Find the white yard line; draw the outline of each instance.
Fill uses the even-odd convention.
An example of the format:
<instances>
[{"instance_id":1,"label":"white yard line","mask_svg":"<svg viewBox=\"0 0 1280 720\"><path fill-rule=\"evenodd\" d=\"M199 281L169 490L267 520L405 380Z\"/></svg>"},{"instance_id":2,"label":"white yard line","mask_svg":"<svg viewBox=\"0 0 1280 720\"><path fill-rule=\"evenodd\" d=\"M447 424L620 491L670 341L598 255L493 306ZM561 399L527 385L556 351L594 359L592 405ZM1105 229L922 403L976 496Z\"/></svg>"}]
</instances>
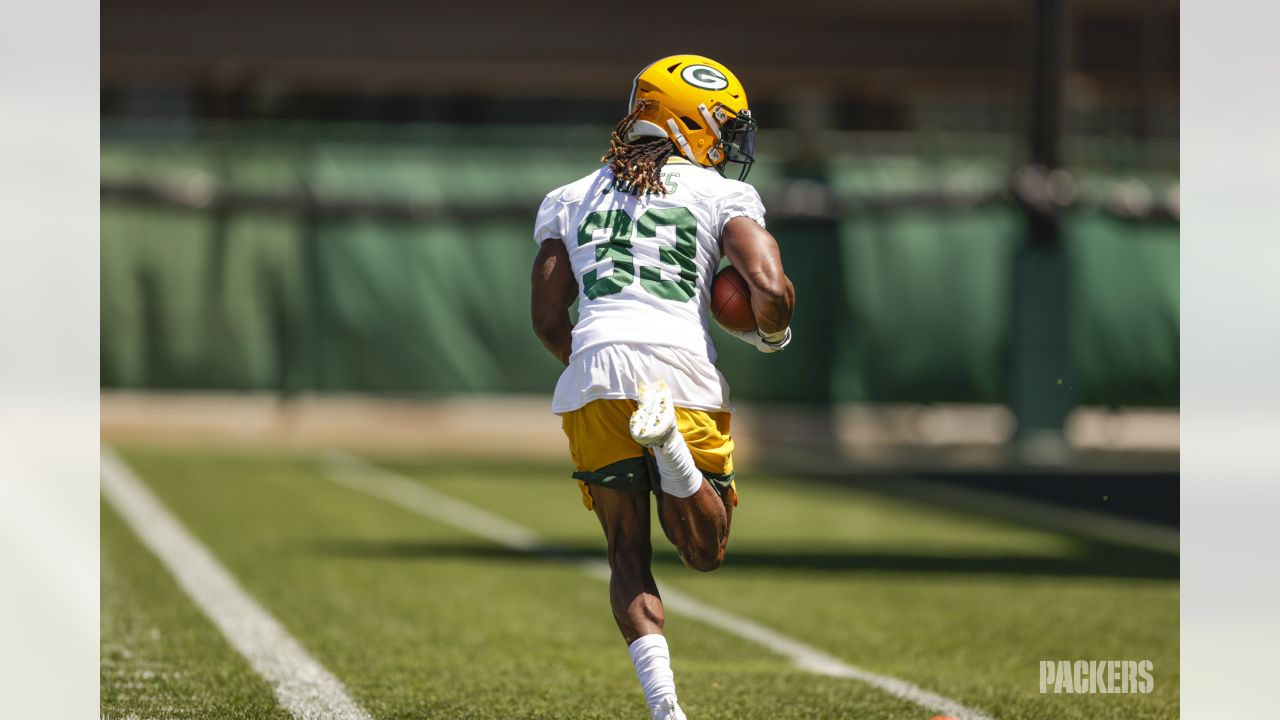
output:
<instances>
[{"instance_id":1,"label":"white yard line","mask_svg":"<svg viewBox=\"0 0 1280 720\"><path fill-rule=\"evenodd\" d=\"M345 453L330 453L328 457L329 477L338 484L387 501L419 515L481 537L518 551L545 556L549 559L566 560L566 555L554 546L543 543L532 531L497 515L427 487L423 484ZM992 720L991 716L903 680L858 668L818 649L747 619L704 603L669 587L660 587L666 609L717 628L788 658L801 668L816 674L860 681L929 710L961 720ZM590 576L608 582L611 570L603 559L569 560Z\"/></svg>"},{"instance_id":2,"label":"white yard line","mask_svg":"<svg viewBox=\"0 0 1280 720\"><path fill-rule=\"evenodd\" d=\"M200 541L193 537L121 460L104 447L101 472L103 494L146 547L163 563L189 597L215 624L230 643L273 688L281 706L298 720L370 720L369 715L347 694L342 684L301 646L274 617L256 602Z\"/></svg>"}]
</instances>

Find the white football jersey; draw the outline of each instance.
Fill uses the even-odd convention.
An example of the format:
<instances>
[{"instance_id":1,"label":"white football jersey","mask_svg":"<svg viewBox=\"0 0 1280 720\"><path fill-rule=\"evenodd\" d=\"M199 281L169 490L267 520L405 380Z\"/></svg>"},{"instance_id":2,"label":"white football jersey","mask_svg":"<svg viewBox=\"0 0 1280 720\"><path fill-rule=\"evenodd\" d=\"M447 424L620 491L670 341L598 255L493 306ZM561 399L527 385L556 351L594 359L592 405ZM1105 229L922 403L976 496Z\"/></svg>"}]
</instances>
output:
<instances>
[{"instance_id":1,"label":"white football jersey","mask_svg":"<svg viewBox=\"0 0 1280 720\"><path fill-rule=\"evenodd\" d=\"M677 405L708 410L727 408L727 387L714 368L715 352L708 329L711 280L721 260L720 239L725 224L734 217L747 216L764 226L764 208L754 187L674 157L661 172L667 194L639 196L616 189L608 166L548 194L539 210L533 235L537 243L556 237L564 242L579 288L579 319L573 330L570 364L557 388L553 411L565 412L600 397L636 398L634 384L601 369L598 348L613 346L612 354L625 349L663 348L662 356L678 355L695 377L687 378L688 368L667 379ZM652 357L636 358L637 363L652 365Z\"/></svg>"}]
</instances>

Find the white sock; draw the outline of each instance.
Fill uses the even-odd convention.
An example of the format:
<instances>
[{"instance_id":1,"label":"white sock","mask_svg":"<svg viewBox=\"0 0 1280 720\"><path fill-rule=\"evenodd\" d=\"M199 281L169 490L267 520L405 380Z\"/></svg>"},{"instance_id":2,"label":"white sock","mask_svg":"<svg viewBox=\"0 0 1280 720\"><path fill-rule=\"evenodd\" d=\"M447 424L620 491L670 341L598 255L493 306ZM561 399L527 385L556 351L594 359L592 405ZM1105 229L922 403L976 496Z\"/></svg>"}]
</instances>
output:
<instances>
[{"instance_id":1,"label":"white sock","mask_svg":"<svg viewBox=\"0 0 1280 720\"><path fill-rule=\"evenodd\" d=\"M660 485L663 492L681 498L692 496L702 487L703 475L696 467L690 451L680 431L676 428L672 430L667 439L653 446L654 453L660 476Z\"/></svg>"},{"instance_id":2,"label":"white sock","mask_svg":"<svg viewBox=\"0 0 1280 720\"><path fill-rule=\"evenodd\" d=\"M675 685L670 663L669 649L664 636L660 634L643 635L628 646L629 651L648 706L652 712L664 696L675 696Z\"/></svg>"}]
</instances>

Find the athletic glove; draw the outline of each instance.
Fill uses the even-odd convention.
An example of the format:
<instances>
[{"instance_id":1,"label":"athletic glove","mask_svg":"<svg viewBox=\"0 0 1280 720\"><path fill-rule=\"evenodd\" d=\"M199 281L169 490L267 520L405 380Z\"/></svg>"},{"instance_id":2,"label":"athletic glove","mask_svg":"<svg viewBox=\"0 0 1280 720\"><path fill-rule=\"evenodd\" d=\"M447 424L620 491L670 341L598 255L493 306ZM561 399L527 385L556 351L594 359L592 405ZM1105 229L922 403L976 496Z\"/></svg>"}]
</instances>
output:
<instances>
[{"instance_id":1,"label":"athletic glove","mask_svg":"<svg viewBox=\"0 0 1280 720\"><path fill-rule=\"evenodd\" d=\"M758 328L750 331L736 331L722 327L727 333L754 347L759 351L765 353L772 353L782 350L790 343L792 334L789 326L782 331L770 334L764 334Z\"/></svg>"}]
</instances>

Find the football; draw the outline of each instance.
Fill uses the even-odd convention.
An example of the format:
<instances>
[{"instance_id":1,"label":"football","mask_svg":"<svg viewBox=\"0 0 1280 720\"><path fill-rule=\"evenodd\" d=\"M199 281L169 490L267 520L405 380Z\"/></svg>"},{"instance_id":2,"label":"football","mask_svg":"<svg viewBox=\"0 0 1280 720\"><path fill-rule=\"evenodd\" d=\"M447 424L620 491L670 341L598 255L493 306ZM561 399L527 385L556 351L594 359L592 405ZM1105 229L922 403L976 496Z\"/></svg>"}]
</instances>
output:
<instances>
[{"instance_id":1,"label":"football","mask_svg":"<svg viewBox=\"0 0 1280 720\"><path fill-rule=\"evenodd\" d=\"M711 311L716 320L725 328L738 331L751 331L757 327L750 301L750 290L744 278L732 265L728 265L718 272L714 278L711 290Z\"/></svg>"}]
</instances>

